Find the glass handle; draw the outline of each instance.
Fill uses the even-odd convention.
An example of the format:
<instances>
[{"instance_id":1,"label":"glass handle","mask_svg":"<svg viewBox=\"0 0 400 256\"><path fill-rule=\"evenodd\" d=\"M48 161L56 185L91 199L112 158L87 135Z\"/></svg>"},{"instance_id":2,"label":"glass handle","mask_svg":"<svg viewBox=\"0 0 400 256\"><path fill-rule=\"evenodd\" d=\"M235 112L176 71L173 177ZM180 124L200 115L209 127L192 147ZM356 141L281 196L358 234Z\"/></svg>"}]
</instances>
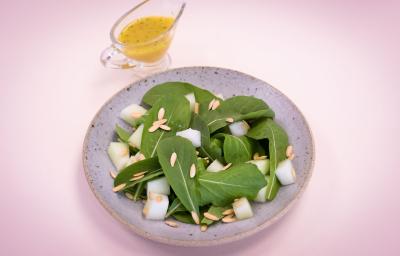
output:
<instances>
[{"instance_id":1,"label":"glass handle","mask_svg":"<svg viewBox=\"0 0 400 256\"><path fill-rule=\"evenodd\" d=\"M125 69L132 68L136 67L137 63L131 59L130 59L123 54L118 48L112 45L111 45L103 51L100 57L100 59L102 63L105 67L117 69Z\"/></svg>"}]
</instances>

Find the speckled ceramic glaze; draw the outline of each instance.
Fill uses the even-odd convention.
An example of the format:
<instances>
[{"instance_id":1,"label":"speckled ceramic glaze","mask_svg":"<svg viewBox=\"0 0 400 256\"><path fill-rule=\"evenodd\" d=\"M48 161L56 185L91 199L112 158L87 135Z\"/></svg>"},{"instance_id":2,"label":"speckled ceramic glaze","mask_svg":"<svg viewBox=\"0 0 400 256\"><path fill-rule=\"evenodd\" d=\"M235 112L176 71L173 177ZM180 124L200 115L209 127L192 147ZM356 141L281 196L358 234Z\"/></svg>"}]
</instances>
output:
<instances>
[{"instance_id":1,"label":"speckled ceramic glaze","mask_svg":"<svg viewBox=\"0 0 400 256\"><path fill-rule=\"evenodd\" d=\"M90 125L84 142L83 155L84 170L90 187L100 202L112 215L139 235L163 243L185 246L202 246L213 245L235 241L255 233L267 227L284 215L304 190L311 176L314 158L314 149L312 137L308 124L298 108L283 94L275 88L263 81L239 72L220 68L208 67L188 67L171 70L151 76L130 85L113 96L99 111ZM145 220L142 216L142 203L132 201L117 193L112 192L113 181L109 174L109 170L115 169L107 154L107 148L110 142L115 140L114 128L117 123L126 127L123 121L119 119L119 113L126 106L133 103L140 103L142 97L148 89L156 85L168 81L181 81L188 82L214 92L223 94L226 98L237 95L252 95L265 101L276 113L276 121L284 127L288 134L290 143L294 146L296 156L293 162L297 172L297 179L296 184L281 188L276 198L271 202L261 204L257 203L253 204L254 217L249 219L228 224L217 224L212 226L205 232L201 232L198 226L179 223L179 228L172 228L166 225L161 221L153 221Z\"/></svg>"}]
</instances>

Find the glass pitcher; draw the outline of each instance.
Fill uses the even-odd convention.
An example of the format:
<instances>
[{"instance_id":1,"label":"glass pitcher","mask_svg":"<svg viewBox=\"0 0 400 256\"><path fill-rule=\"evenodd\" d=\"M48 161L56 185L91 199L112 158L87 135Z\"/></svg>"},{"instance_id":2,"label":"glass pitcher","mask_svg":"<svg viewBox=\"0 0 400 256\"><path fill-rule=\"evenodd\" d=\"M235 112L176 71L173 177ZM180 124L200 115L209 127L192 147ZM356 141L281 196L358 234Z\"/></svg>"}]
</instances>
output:
<instances>
[{"instance_id":1,"label":"glass pitcher","mask_svg":"<svg viewBox=\"0 0 400 256\"><path fill-rule=\"evenodd\" d=\"M171 60L167 52L174 35L174 32L185 7L185 3L178 0L145 0L127 12L117 20L110 31L110 35L112 44L101 53L101 62L107 67L121 69L132 69L139 75L144 75L165 70L170 66ZM134 38L136 34L129 34L129 29L136 31L138 38ZM165 29L158 32L154 29Z\"/></svg>"}]
</instances>

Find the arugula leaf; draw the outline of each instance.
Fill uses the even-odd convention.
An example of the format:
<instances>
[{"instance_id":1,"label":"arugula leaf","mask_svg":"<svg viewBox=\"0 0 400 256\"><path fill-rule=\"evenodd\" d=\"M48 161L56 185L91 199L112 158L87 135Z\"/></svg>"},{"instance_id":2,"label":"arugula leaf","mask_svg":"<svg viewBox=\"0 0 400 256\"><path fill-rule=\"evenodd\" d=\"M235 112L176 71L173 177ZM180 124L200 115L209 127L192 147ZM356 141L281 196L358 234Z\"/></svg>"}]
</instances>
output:
<instances>
[{"instance_id":1,"label":"arugula leaf","mask_svg":"<svg viewBox=\"0 0 400 256\"><path fill-rule=\"evenodd\" d=\"M260 189L266 185L266 182L263 174L259 171L255 165L246 163L242 163L231 167L227 170L215 173L211 172L203 172L198 176L199 190L201 196L200 204L205 205L211 203L216 206L223 206L229 204L236 198L243 197L254 198Z\"/></svg>"},{"instance_id":2,"label":"arugula leaf","mask_svg":"<svg viewBox=\"0 0 400 256\"><path fill-rule=\"evenodd\" d=\"M166 83L160 84L150 89L143 97L142 101L150 106L154 105L157 100L161 97L168 95L179 95L183 96L193 92L195 95L196 100L199 104L199 114L208 112L208 105L212 99L218 98L210 92L206 90L200 88L188 83L180 82L168 82Z\"/></svg>"},{"instance_id":3,"label":"arugula leaf","mask_svg":"<svg viewBox=\"0 0 400 256\"><path fill-rule=\"evenodd\" d=\"M192 118L191 124L191 128L200 131L201 135L201 145L198 149L198 150L203 157L207 157L211 160L209 161L215 161L213 160L218 159L219 161L223 161L222 154L222 150L219 150L221 149L215 147L215 145L211 145L210 134L208 127L201 117L199 115L195 114L194 114Z\"/></svg>"},{"instance_id":4,"label":"arugula leaf","mask_svg":"<svg viewBox=\"0 0 400 256\"><path fill-rule=\"evenodd\" d=\"M190 141L184 138L178 136L174 136L161 141L158 147L157 152L159 159L161 165L168 181L176 195L189 212L195 211L199 217L198 193L197 193L195 179L189 177L189 171L192 165L195 164L198 170L198 162L194 147ZM170 163L170 157L174 152L178 155L174 166L172 167Z\"/></svg>"},{"instance_id":5,"label":"arugula leaf","mask_svg":"<svg viewBox=\"0 0 400 256\"><path fill-rule=\"evenodd\" d=\"M172 215L178 212L182 212L187 211L185 207L183 205L178 198L175 198L173 202L170 205L166 214L165 218L167 218Z\"/></svg>"},{"instance_id":6,"label":"arugula leaf","mask_svg":"<svg viewBox=\"0 0 400 256\"><path fill-rule=\"evenodd\" d=\"M189 125L191 117L191 113L189 103L183 96L177 96L169 95L161 98L154 104L153 108L148 111L148 115L146 119L144 124L144 128L142 137L141 150L142 152L147 158L156 156L158 147L160 142L164 139L175 135L177 131L186 129ZM152 126L154 121L158 120L158 113L160 108L165 108L165 113L164 117L167 121L166 125L172 129L169 131L158 129L152 133L147 130Z\"/></svg>"},{"instance_id":7,"label":"arugula leaf","mask_svg":"<svg viewBox=\"0 0 400 256\"><path fill-rule=\"evenodd\" d=\"M234 164L248 161L252 159L253 152L252 149L252 145L251 140L244 136L238 137L231 135L227 134L223 134L224 138L225 137L223 146L224 156L226 162Z\"/></svg>"},{"instance_id":8,"label":"arugula leaf","mask_svg":"<svg viewBox=\"0 0 400 256\"><path fill-rule=\"evenodd\" d=\"M210 206L210 207L207 211L207 212L212 214L220 219L222 219L224 217L223 212L231 207L226 207ZM204 217L203 217L201 221L201 225L202 224L210 225L214 223L215 221L208 219Z\"/></svg>"},{"instance_id":9,"label":"arugula leaf","mask_svg":"<svg viewBox=\"0 0 400 256\"><path fill-rule=\"evenodd\" d=\"M121 127L117 124L116 123L116 127L115 130L118 136L118 137L122 142L127 143L128 143L129 138L131 134L123 128Z\"/></svg>"},{"instance_id":10,"label":"arugula leaf","mask_svg":"<svg viewBox=\"0 0 400 256\"><path fill-rule=\"evenodd\" d=\"M252 96L236 96L223 101L217 109L201 114L201 115L209 128L210 134L217 130L230 124L226 122L226 118L232 118L236 121L252 119L256 119L262 117L274 117L274 113L272 109L263 101Z\"/></svg>"},{"instance_id":11,"label":"arugula leaf","mask_svg":"<svg viewBox=\"0 0 400 256\"><path fill-rule=\"evenodd\" d=\"M114 186L116 186L120 184L125 183L129 184L133 182L129 181L135 173L138 173L144 171L150 172L157 171L161 171L161 167L159 163L158 158L149 158L144 160L135 163L126 167L120 171L114 181Z\"/></svg>"},{"instance_id":12,"label":"arugula leaf","mask_svg":"<svg viewBox=\"0 0 400 256\"><path fill-rule=\"evenodd\" d=\"M275 172L279 163L280 162L286 159L286 149L288 145L288 137L284 129L271 119L267 118L256 121L247 134L250 137L257 140L267 138L269 142L270 166L270 180L267 185L266 198L268 200L273 200L278 192L280 186L279 182L276 177Z\"/></svg>"}]
</instances>

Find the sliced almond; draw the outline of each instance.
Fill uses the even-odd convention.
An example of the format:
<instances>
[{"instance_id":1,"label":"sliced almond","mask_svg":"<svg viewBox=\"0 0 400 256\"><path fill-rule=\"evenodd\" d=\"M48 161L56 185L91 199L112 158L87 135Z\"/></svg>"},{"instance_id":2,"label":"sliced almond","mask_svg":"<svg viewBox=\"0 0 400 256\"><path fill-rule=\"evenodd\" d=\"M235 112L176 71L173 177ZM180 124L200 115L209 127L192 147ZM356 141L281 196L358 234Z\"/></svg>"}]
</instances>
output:
<instances>
[{"instance_id":1,"label":"sliced almond","mask_svg":"<svg viewBox=\"0 0 400 256\"><path fill-rule=\"evenodd\" d=\"M195 102L194 107L194 113L198 114L199 112L199 103L197 102Z\"/></svg>"},{"instance_id":2,"label":"sliced almond","mask_svg":"<svg viewBox=\"0 0 400 256\"><path fill-rule=\"evenodd\" d=\"M229 163L225 166L224 166L223 170L227 170L232 164L233 163Z\"/></svg>"},{"instance_id":3,"label":"sliced almond","mask_svg":"<svg viewBox=\"0 0 400 256\"><path fill-rule=\"evenodd\" d=\"M196 224L199 224L200 223L198 214L194 211L192 211L191 214L193 219Z\"/></svg>"},{"instance_id":4,"label":"sliced almond","mask_svg":"<svg viewBox=\"0 0 400 256\"><path fill-rule=\"evenodd\" d=\"M171 227L176 228L178 227L178 224L176 222L168 220L167 221L166 219L165 224Z\"/></svg>"},{"instance_id":5,"label":"sliced almond","mask_svg":"<svg viewBox=\"0 0 400 256\"><path fill-rule=\"evenodd\" d=\"M229 215L225 216L223 219L222 217L222 222L227 223L229 223L237 221L236 217L235 217L232 215Z\"/></svg>"},{"instance_id":6,"label":"sliced almond","mask_svg":"<svg viewBox=\"0 0 400 256\"><path fill-rule=\"evenodd\" d=\"M160 108L158 112L158 119L160 120L164 118L165 113L165 109L164 108Z\"/></svg>"},{"instance_id":7,"label":"sliced almond","mask_svg":"<svg viewBox=\"0 0 400 256\"><path fill-rule=\"evenodd\" d=\"M148 208L146 207L144 207L143 210L143 214L146 216L148 212Z\"/></svg>"},{"instance_id":8,"label":"sliced almond","mask_svg":"<svg viewBox=\"0 0 400 256\"><path fill-rule=\"evenodd\" d=\"M139 176L134 176L134 177L130 179L130 181L134 181L142 179L144 176L143 174Z\"/></svg>"},{"instance_id":9,"label":"sliced almond","mask_svg":"<svg viewBox=\"0 0 400 256\"><path fill-rule=\"evenodd\" d=\"M289 158L293 153L293 146L291 145L289 145L286 150L286 156Z\"/></svg>"},{"instance_id":10,"label":"sliced almond","mask_svg":"<svg viewBox=\"0 0 400 256\"><path fill-rule=\"evenodd\" d=\"M259 153L257 152L253 155L253 159L255 160L257 160L255 159L259 157Z\"/></svg>"},{"instance_id":11,"label":"sliced almond","mask_svg":"<svg viewBox=\"0 0 400 256\"><path fill-rule=\"evenodd\" d=\"M132 117L136 119L141 117L143 114L138 112L133 112L131 115Z\"/></svg>"},{"instance_id":12,"label":"sliced almond","mask_svg":"<svg viewBox=\"0 0 400 256\"><path fill-rule=\"evenodd\" d=\"M209 104L208 106L208 110L211 110L214 104L215 100L216 99L212 99Z\"/></svg>"},{"instance_id":13,"label":"sliced almond","mask_svg":"<svg viewBox=\"0 0 400 256\"><path fill-rule=\"evenodd\" d=\"M229 118L226 118L226 122L231 123L235 122L233 121L235 120L231 117L227 117Z\"/></svg>"},{"instance_id":14,"label":"sliced almond","mask_svg":"<svg viewBox=\"0 0 400 256\"><path fill-rule=\"evenodd\" d=\"M123 183L113 188L113 192L117 192L122 190L124 187L125 189L126 183Z\"/></svg>"},{"instance_id":15,"label":"sliced almond","mask_svg":"<svg viewBox=\"0 0 400 256\"><path fill-rule=\"evenodd\" d=\"M157 130L160 126L158 125L155 125L151 126L148 130L149 132L153 132Z\"/></svg>"},{"instance_id":16,"label":"sliced almond","mask_svg":"<svg viewBox=\"0 0 400 256\"><path fill-rule=\"evenodd\" d=\"M110 170L109 172L111 177L114 179L115 179L117 175L114 171Z\"/></svg>"},{"instance_id":17,"label":"sliced almond","mask_svg":"<svg viewBox=\"0 0 400 256\"><path fill-rule=\"evenodd\" d=\"M173 168L177 159L177 155L174 151L171 155L170 160L170 164Z\"/></svg>"},{"instance_id":18,"label":"sliced almond","mask_svg":"<svg viewBox=\"0 0 400 256\"><path fill-rule=\"evenodd\" d=\"M145 159L147 158L143 155L145 154L139 153L141 154L138 154L137 158L136 156L137 161L140 161Z\"/></svg>"},{"instance_id":19,"label":"sliced almond","mask_svg":"<svg viewBox=\"0 0 400 256\"><path fill-rule=\"evenodd\" d=\"M267 156L258 156L253 158L255 159L253 160L262 160L267 159Z\"/></svg>"},{"instance_id":20,"label":"sliced almond","mask_svg":"<svg viewBox=\"0 0 400 256\"><path fill-rule=\"evenodd\" d=\"M133 200L134 200L134 196L130 193L126 192L125 195L128 199Z\"/></svg>"},{"instance_id":21,"label":"sliced almond","mask_svg":"<svg viewBox=\"0 0 400 256\"><path fill-rule=\"evenodd\" d=\"M165 125L160 125L160 128L167 131L170 131L171 129L169 126Z\"/></svg>"},{"instance_id":22,"label":"sliced almond","mask_svg":"<svg viewBox=\"0 0 400 256\"><path fill-rule=\"evenodd\" d=\"M208 212L205 212L204 215L204 217L210 220L217 221L220 219L216 216Z\"/></svg>"},{"instance_id":23,"label":"sliced almond","mask_svg":"<svg viewBox=\"0 0 400 256\"><path fill-rule=\"evenodd\" d=\"M289 158L287 159L292 160L295 158L295 154L293 152L289 157Z\"/></svg>"},{"instance_id":24,"label":"sliced almond","mask_svg":"<svg viewBox=\"0 0 400 256\"><path fill-rule=\"evenodd\" d=\"M234 210L232 209L228 209L226 210L221 214L226 215L233 215L234 214Z\"/></svg>"},{"instance_id":25,"label":"sliced almond","mask_svg":"<svg viewBox=\"0 0 400 256\"><path fill-rule=\"evenodd\" d=\"M200 232L205 232L208 228L208 226L206 225L201 225L200 230L202 231Z\"/></svg>"},{"instance_id":26,"label":"sliced almond","mask_svg":"<svg viewBox=\"0 0 400 256\"><path fill-rule=\"evenodd\" d=\"M196 168L195 164L192 164L190 168L190 172L189 173L191 178L194 178L196 174Z\"/></svg>"},{"instance_id":27,"label":"sliced almond","mask_svg":"<svg viewBox=\"0 0 400 256\"><path fill-rule=\"evenodd\" d=\"M132 176L135 177L136 177L144 175L147 171L143 171L141 172L136 173Z\"/></svg>"},{"instance_id":28,"label":"sliced almond","mask_svg":"<svg viewBox=\"0 0 400 256\"><path fill-rule=\"evenodd\" d=\"M167 119L161 119L153 122L153 126L159 126L166 123L167 121Z\"/></svg>"},{"instance_id":29,"label":"sliced almond","mask_svg":"<svg viewBox=\"0 0 400 256\"><path fill-rule=\"evenodd\" d=\"M213 104L211 109L214 110L216 110L220 105L220 101L219 100L215 100Z\"/></svg>"}]
</instances>

